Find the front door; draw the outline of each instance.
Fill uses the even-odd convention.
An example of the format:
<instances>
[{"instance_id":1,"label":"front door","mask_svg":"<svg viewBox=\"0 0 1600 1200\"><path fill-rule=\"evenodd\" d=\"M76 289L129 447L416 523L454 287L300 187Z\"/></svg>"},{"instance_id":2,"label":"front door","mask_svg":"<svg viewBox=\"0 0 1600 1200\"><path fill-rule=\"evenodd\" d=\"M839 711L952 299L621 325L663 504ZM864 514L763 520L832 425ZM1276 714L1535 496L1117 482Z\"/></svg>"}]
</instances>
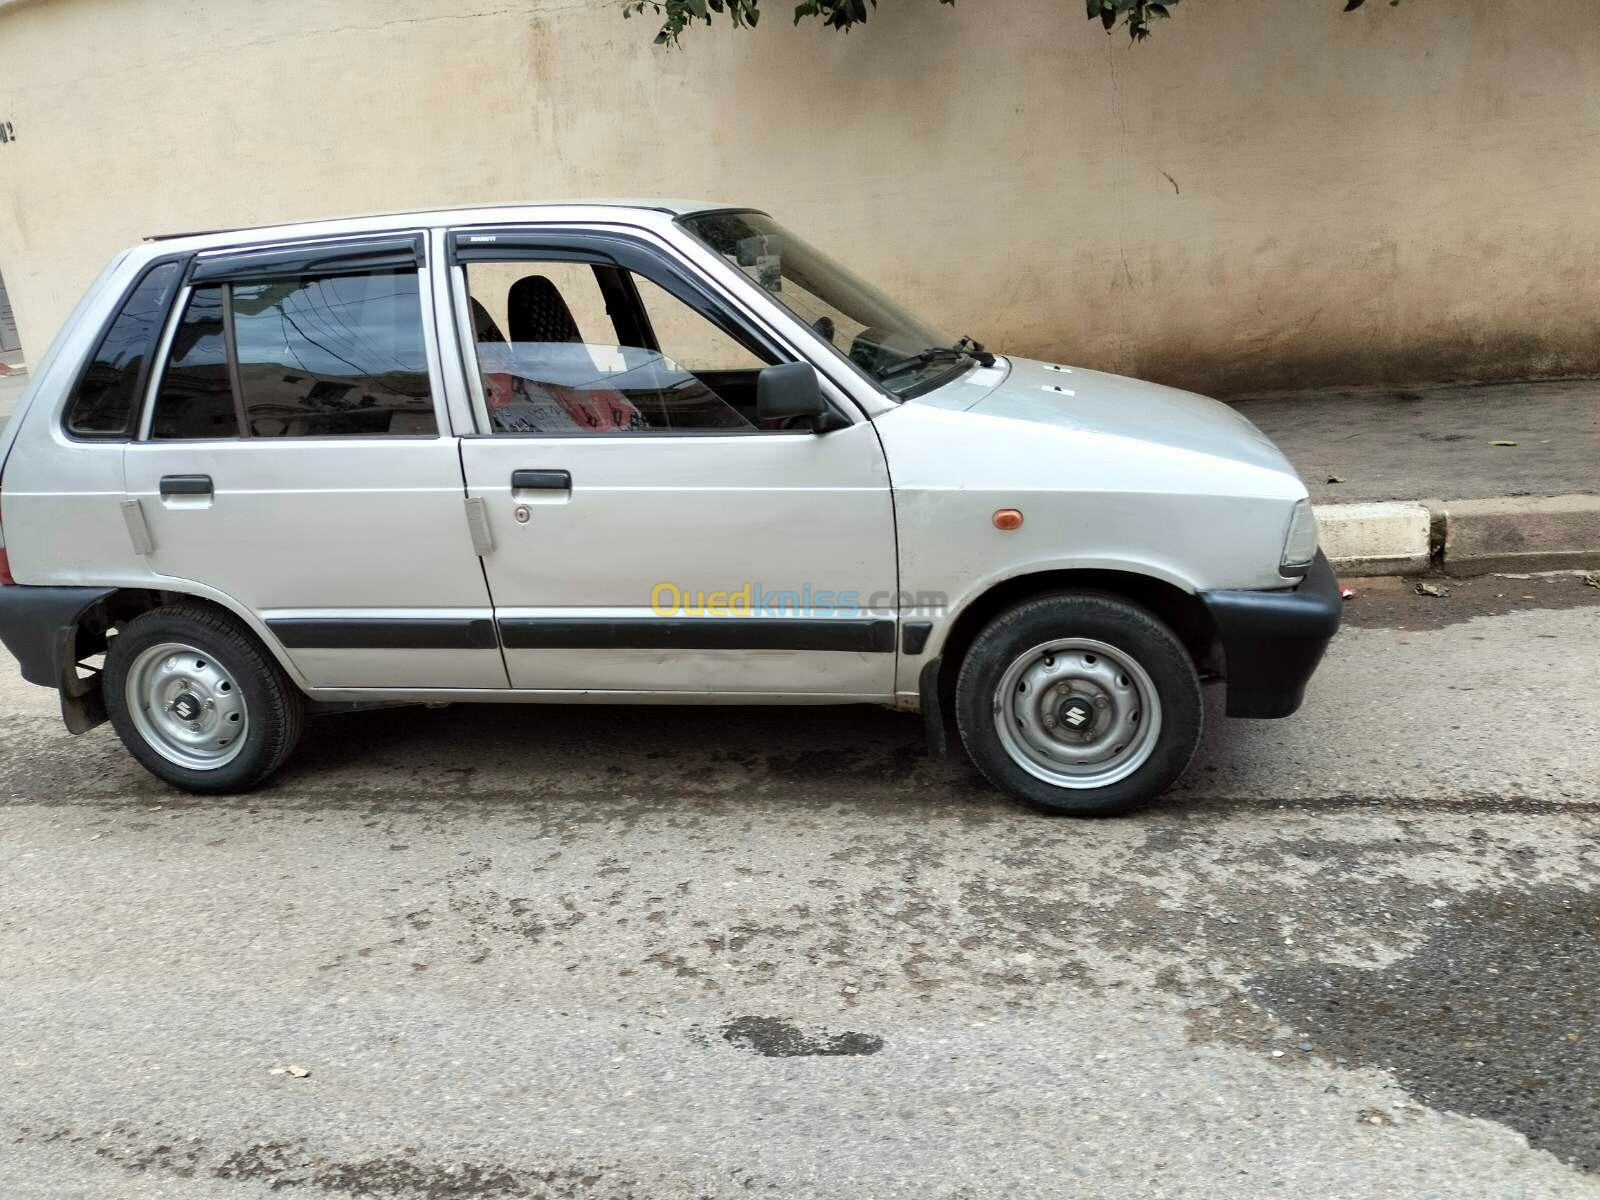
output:
<instances>
[{"instance_id":1,"label":"front door","mask_svg":"<svg viewBox=\"0 0 1600 1200\"><path fill-rule=\"evenodd\" d=\"M825 434L761 427L755 412L755 375L782 356L761 336L722 313L689 271L651 249L574 237L564 242L501 232L474 244L458 234L458 321L475 353L479 408L488 431L461 443L468 494L482 500L494 547L483 557L512 688L556 692L675 693L813 698L888 697L894 689L897 578L890 484L875 429L856 414L848 427Z\"/></svg>"},{"instance_id":2,"label":"front door","mask_svg":"<svg viewBox=\"0 0 1600 1200\"><path fill-rule=\"evenodd\" d=\"M200 258L189 274L139 438L128 445L124 461L128 497L137 501L149 534L148 561L154 572L214 588L263 619L311 686L322 688L506 688L507 680L493 628L492 608L467 523L458 449L435 398L419 274L422 239L410 236Z\"/></svg>"}]
</instances>

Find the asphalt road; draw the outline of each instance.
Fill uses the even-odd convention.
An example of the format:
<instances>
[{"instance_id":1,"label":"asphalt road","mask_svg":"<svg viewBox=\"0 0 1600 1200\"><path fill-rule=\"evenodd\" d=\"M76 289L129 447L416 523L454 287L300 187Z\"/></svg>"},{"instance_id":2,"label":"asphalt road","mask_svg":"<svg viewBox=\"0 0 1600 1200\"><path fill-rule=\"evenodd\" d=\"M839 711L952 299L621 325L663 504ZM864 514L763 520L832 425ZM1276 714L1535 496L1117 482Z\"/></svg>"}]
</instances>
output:
<instances>
[{"instance_id":1,"label":"asphalt road","mask_svg":"<svg viewBox=\"0 0 1600 1200\"><path fill-rule=\"evenodd\" d=\"M58 728L50 696L0 671L0 1196L39 1197L918 1197L1577 1197L1600 1194L1600 900L1593 885L1600 848L1600 592L1570 577L1461 583L1443 600L1365 590L1300 716L1268 725L1215 722L1187 781L1153 812L1107 823L1052 820L1009 806L962 766L923 759L916 719L873 710L702 710L515 707L393 711L317 720L287 774L251 798L198 800L164 790L130 764L105 728L76 740Z\"/></svg>"}]
</instances>

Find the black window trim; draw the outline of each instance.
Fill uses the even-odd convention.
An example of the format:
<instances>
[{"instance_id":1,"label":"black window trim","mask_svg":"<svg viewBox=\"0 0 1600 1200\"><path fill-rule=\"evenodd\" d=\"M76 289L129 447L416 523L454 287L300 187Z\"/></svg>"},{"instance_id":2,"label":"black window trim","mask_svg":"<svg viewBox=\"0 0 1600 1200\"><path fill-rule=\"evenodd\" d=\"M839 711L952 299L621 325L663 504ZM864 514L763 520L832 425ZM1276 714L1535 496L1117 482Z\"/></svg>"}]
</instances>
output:
<instances>
[{"instance_id":1,"label":"black window trim","mask_svg":"<svg viewBox=\"0 0 1600 1200\"><path fill-rule=\"evenodd\" d=\"M162 355L166 329L177 300L186 293L183 275L193 254L185 253L163 255L148 262L122 291L96 332L89 350L82 358L58 415L58 423L64 437L70 441L89 445L125 443L138 440L149 383ZM77 433L70 428L68 422L80 390L106 337L134 294L155 270L173 264L180 266L179 279L161 312L154 344L140 367L128 429L124 432L99 436Z\"/></svg>"},{"instance_id":2,"label":"black window trim","mask_svg":"<svg viewBox=\"0 0 1600 1200\"><path fill-rule=\"evenodd\" d=\"M398 235L359 236L348 240L236 248L196 257L185 281L191 285L227 282L243 282L299 276L322 276L384 270L420 269L426 265L424 237L420 231Z\"/></svg>"},{"instance_id":3,"label":"black window trim","mask_svg":"<svg viewBox=\"0 0 1600 1200\"><path fill-rule=\"evenodd\" d=\"M256 440L249 427L239 372L231 301L233 284L297 277L313 278L380 270L414 270L418 277L419 318L426 348L432 294L422 287L422 272L427 269L426 235L422 230L398 234L353 235L338 240L234 247L213 255L170 255L167 261L192 260L166 314L153 358L158 359L158 371L147 370L141 382L139 410L130 436L123 441L152 445L201 445ZM172 338L196 287L218 286L223 293L224 341L238 432L230 438L159 438L152 436L154 407L170 356ZM435 379L433 358L428 355L425 369L433 402L434 432L426 434L337 434L263 438L267 443L300 444L313 441L349 442L353 441L436 440L448 436L448 406L442 402L443 382Z\"/></svg>"},{"instance_id":4,"label":"black window trim","mask_svg":"<svg viewBox=\"0 0 1600 1200\"><path fill-rule=\"evenodd\" d=\"M475 262L565 262L613 267L639 274L688 306L751 353L771 358L778 364L810 360L786 348L775 337L723 299L690 266L650 240L617 229L564 225L536 226L522 225L464 225L446 230L446 266L454 272ZM793 433L815 436L804 430L765 430L757 428L729 430L619 430L599 435L591 431L520 432L475 428L476 436L538 438L602 437L608 440L703 436L744 437ZM452 306L451 318L471 393L483 386L471 327L461 327L462 315ZM857 409L842 413L831 398L826 402L852 425L856 423ZM473 403L473 421L477 428L484 398L480 396ZM463 270L459 279L470 306L470 292Z\"/></svg>"}]
</instances>

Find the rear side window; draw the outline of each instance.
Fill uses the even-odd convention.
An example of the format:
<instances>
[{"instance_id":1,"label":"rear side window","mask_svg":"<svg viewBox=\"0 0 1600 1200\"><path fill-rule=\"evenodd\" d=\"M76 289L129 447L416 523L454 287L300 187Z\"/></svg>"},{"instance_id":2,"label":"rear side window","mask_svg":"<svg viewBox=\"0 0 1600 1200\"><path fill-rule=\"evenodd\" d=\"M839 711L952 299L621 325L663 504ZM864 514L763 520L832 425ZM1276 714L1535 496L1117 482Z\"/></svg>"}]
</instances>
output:
<instances>
[{"instance_id":1,"label":"rear side window","mask_svg":"<svg viewBox=\"0 0 1600 1200\"><path fill-rule=\"evenodd\" d=\"M233 284L232 313L244 412L251 436L325 436L435 433L435 420L423 341L417 273L386 272Z\"/></svg>"},{"instance_id":2,"label":"rear side window","mask_svg":"<svg viewBox=\"0 0 1600 1200\"><path fill-rule=\"evenodd\" d=\"M437 433L423 337L418 277L415 270L378 270L339 275L243 281L194 288L160 385L151 427L152 438L388 436Z\"/></svg>"},{"instance_id":3,"label":"rear side window","mask_svg":"<svg viewBox=\"0 0 1600 1200\"><path fill-rule=\"evenodd\" d=\"M130 435L147 371L169 304L180 279L181 265L177 262L161 264L148 271L129 295L90 360L67 410L66 429L79 438L125 438Z\"/></svg>"},{"instance_id":4,"label":"rear side window","mask_svg":"<svg viewBox=\"0 0 1600 1200\"><path fill-rule=\"evenodd\" d=\"M220 286L195 287L174 336L156 400L151 429L152 438L226 438L239 436L239 429L227 358L224 312L224 288Z\"/></svg>"}]
</instances>

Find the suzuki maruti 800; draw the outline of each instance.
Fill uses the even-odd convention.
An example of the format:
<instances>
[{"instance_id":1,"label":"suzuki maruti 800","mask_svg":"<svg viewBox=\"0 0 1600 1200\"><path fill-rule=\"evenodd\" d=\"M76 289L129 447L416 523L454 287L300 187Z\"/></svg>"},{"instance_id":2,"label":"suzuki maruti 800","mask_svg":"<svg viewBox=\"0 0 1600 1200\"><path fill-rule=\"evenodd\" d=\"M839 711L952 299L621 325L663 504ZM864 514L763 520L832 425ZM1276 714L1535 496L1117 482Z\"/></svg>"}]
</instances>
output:
<instances>
[{"instance_id":1,"label":"suzuki maruti 800","mask_svg":"<svg viewBox=\"0 0 1600 1200\"><path fill-rule=\"evenodd\" d=\"M0 441L0 632L28 681L59 690L66 726L80 733L107 719L138 762L176 788L227 793L258 785L290 755L307 715L361 705L459 701L809 704L871 702L922 713L936 747L952 725L980 771L1008 794L1052 812L1115 814L1153 798L1181 775L1198 744L1207 681L1232 717L1279 718L1294 712L1340 618L1338 586L1322 554L1307 491L1284 455L1240 414L1208 398L1094 371L992 353L911 314L760 211L673 202L476 208L156 238L118 256L67 320Z\"/></svg>"}]
</instances>

